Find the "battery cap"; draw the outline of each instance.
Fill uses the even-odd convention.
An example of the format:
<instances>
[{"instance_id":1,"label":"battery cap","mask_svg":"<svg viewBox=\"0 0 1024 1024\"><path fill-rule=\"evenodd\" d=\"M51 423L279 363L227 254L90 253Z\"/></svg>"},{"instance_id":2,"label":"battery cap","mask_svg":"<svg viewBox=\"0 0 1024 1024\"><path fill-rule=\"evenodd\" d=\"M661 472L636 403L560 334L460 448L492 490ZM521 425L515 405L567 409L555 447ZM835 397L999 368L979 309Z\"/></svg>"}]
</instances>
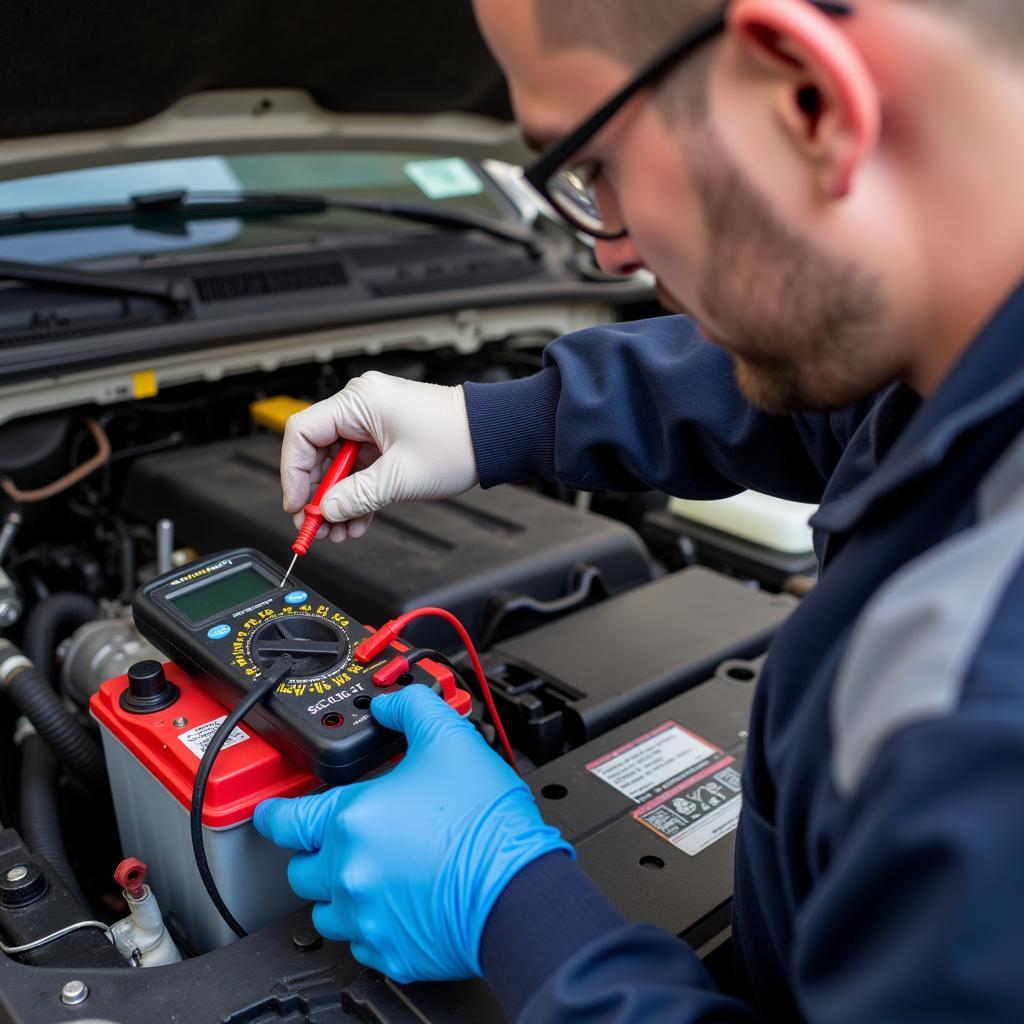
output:
<instances>
[{"instance_id":1,"label":"battery cap","mask_svg":"<svg viewBox=\"0 0 1024 1024\"><path fill-rule=\"evenodd\" d=\"M121 694L120 703L124 710L137 714L148 714L162 710L174 703L179 694L178 688L166 679L162 664L154 659L133 663L128 670L128 688Z\"/></svg>"}]
</instances>

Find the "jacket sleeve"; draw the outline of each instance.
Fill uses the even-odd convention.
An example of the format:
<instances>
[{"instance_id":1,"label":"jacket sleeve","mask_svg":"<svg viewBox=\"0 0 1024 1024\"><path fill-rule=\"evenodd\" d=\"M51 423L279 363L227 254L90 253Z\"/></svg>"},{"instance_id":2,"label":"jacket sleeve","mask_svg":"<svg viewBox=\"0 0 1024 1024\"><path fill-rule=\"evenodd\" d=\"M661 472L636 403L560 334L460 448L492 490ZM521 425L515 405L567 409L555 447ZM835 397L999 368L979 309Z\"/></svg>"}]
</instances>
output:
<instances>
[{"instance_id":1,"label":"jacket sleeve","mask_svg":"<svg viewBox=\"0 0 1024 1024\"><path fill-rule=\"evenodd\" d=\"M549 1024L553 1021L572 1021L576 1024L701 1024L732 1022L750 1024L755 1020L748 1006L718 991L694 952L677 938L651 925L628 924L572 859L562 853L552 853L527 866L508 885L489 916L481 944L481 960L485 978L494 989L510 1020L522 1024Z\"/></svg>"},{"instance_id":2,"label":"jacket sleeve","mask_svg":"<svg viewBox=\"0 0 1024 1024\"><path fill-rule=\"evenodd\" d=\"M729 355L703 339L690 318L674 316L587 329L560 338L545 349L545 369L532 377L505 383L464 385L480 481L485 486L537 477L560 482L575 489L633 491L653 488L696 499L724 498L746 488L794 500L816 503L848 439L871 407L869 403L834 414L775 416L760 412L738 391Z\"/></svg>"},{"instance_id":3,"label":"jacket sleeve","mask_svg":"<svg viewBox=\"0 0 1024 1024\"><path fill-rule=\"evenodd\" d=\"M1024 973L1020 966L1021 922L1024 918L1024 886L1019 868L1024 844L1024 819L1018 810L1024 785L1024 715L1007 711L1007 701L987 697L948 717L911 726L887 744L835 826L832 861L823 854L822 873L798 911L790 960L795 1000L807 1024L952 1024L964 1021L993 1024L1022 1019ZM484 933L481 955L485 975L516 1024L569 1021L579 1024L746 1024L762 1019L752 1007L718 991L693 952L679 940L649 925L627 925L570 858L558 853L535 863L514 879L495 906Z\"/></svg>"}]
</instances>

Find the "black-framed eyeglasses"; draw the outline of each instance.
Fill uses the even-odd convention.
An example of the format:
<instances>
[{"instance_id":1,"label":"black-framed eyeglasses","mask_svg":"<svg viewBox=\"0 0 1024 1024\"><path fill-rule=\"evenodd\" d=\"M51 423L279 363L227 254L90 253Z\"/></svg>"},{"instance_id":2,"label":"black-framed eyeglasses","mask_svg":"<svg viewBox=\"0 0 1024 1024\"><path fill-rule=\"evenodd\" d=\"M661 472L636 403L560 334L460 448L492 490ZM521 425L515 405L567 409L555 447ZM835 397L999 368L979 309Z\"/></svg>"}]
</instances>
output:
<instances>
[{"instance_id":1,"label":"black-framed eyeglasses","mask_svg":"<svg viewBox=\"0 0 1024 1024\"><path fill-rule=\"evenodd\" d=\"M627 230L621 224L609 223L602 213L592 177L591 166L574 158L627 102L643 89L654 84L680 61L688 57L726 28L726 5L721 11L708 17L654 59L618 92L567 136L543 153L524 173L525 178L563 218L579 230L598 239L616 239L627 235ZM853 14L853 7L845 3L822 0L807 0L815 7L827 14L841 17Z\"/></svg>"}]
</instances>

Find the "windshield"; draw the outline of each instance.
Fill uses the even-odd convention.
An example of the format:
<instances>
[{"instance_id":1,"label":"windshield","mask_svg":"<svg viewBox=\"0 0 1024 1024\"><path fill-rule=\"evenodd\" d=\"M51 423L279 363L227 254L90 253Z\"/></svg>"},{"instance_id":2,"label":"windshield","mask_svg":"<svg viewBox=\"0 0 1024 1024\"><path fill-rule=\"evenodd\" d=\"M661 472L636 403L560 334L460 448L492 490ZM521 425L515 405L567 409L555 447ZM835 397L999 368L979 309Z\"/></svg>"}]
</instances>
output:
<instances>
[{"instance_id":1,"label":"windshield","mask_svg":"<svg viewBox=\"0 0 1024 1024\"><path fill-rule=\"evenodd\" d=\"M0 182L0 213L128 201L132 195L182 189L199 192L218 191L303 192L431 203L468 210L499 218L508 218L514 208L475 161L450 156L392 152L300 153L194 157L92 168ZM303 241L326 232L359 229L377 232L411 231L410 224L355 212L334 210L315 214L287 215L270 220L248 221L236 218L188 222L155 231L130 225L57 229L41 233L0 237L0 259L48 263L131 255L152 255L184 250L239 249Z\"/></svg>"}]
</instances>

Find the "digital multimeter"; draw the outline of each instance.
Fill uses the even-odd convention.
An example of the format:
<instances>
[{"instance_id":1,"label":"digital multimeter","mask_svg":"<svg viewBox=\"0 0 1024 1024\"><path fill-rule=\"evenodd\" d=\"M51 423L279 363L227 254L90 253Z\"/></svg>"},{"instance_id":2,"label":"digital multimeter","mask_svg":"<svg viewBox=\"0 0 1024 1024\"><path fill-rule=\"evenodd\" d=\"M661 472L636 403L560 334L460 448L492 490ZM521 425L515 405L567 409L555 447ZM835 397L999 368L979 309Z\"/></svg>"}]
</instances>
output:
<instances>
[{"instance_id":1,"label":"digital multimeter","mask_svg":"<svg viewBox=\"0 0 1024 1024\"><path fill-rule=\"evenodd\" d=\"M376 687L372 675L396 654L388 648L373 663L362 665L352 657L355 647L372 633L292 576L281 586L283 570L253 549L236 549L199 560L144 584L133 597L133 616L140 632L179 666L193 675L225 706L232 707L248 692L254 681L286 655L293 659L290 674L246 717L245 723L287 753L296 763L330 784L349 783L388 761L403 749L403 738L379 725L369 713L370 700L375 694L391 692L400 686ZM416 664L401 682L420 682L440 691L438 679Z\"/></svg>"}]
</instances>

